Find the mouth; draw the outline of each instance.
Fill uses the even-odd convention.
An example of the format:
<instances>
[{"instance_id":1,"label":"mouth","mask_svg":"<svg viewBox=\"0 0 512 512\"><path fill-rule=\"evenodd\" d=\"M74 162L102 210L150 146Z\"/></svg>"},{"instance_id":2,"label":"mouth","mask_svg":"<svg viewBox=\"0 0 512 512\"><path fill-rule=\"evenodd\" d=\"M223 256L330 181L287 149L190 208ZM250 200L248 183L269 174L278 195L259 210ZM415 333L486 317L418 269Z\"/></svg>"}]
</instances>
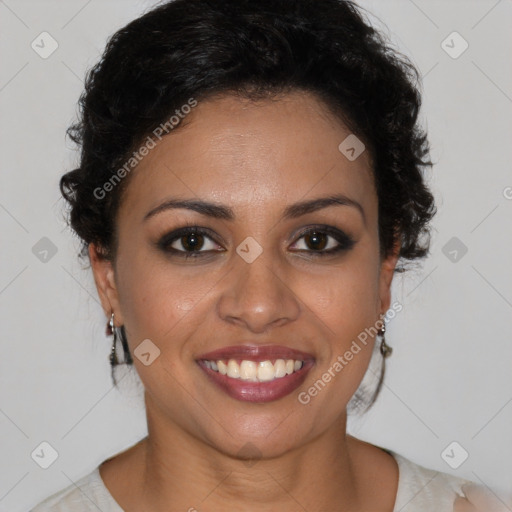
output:
<instances>
[{"instance_id":1,"label":"mouth","mask_svg":"<svg viewBox=\"0 0 512 512\"><path fill-rule=\"evenodd\" d=\"M293 349L281 346L231 346L201 355L196 361L200 368L217 387L236 400L262 403L277 400L291 393L303 383L309 371L314 365L315 360L312 355Z\"/></svg>"}]
</instances>

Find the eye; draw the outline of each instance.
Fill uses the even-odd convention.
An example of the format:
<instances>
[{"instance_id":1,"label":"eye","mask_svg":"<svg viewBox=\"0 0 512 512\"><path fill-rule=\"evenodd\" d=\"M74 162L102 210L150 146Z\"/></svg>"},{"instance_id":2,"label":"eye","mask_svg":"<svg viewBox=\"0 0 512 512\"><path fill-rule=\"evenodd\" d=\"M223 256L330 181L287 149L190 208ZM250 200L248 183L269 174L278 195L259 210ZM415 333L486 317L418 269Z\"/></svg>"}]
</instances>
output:
<instances>
[{"instance_id":1,"label":"eye","mask_svg":"<svg viewBox=\"0 0 512 512\"><path fill-rule=\"evenodd\" d=\"M304 248L294 248L300 252L307 252L311 253L315 256L323 256L330 255L351 249L355 243L353 239L339 229L328 226L312 226L301 233L299 240L305 239L302 244Z\"/></svg>"},{"instance_id":2,"label":"eye","mask_svg":"<svg viewBox=\"0 0 512 512\"><path fill-rule=\"evenodd\" d=\"M174 256L186 258L195 258L207 256L214 252L221 252L225 249L214 241L214 237L208 229L195 226L186 226L165 235L156 243L163 252L170 253ZM353 239L339 229L328 226L311 226L302 232L298 240L295 244L304 247L290 247L297 252L305 252L315 256L327 256L351 249L355 243ZM300 240L304 240L301 245Z\"/></svg>"},{"instance_id":3,"label":"eye","mask_svg":"<svg viewBox=\"0 0 512 512\"><path fill-rule=\"evenodd\" d=\"M215 242L207 229L196 226L186 226L163 236L158 242L158 246L165 252L169 252L181 257L197 257L213 251L218 252L220 245Z\"/></svg>"}]
</instances>

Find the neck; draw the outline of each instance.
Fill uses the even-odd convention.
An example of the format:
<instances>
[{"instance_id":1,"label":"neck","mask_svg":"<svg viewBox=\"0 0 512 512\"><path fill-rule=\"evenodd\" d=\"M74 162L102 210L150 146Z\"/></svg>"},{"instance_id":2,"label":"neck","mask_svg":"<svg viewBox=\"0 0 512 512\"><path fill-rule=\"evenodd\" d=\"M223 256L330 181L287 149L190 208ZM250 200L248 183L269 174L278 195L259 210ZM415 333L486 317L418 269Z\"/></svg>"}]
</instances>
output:
<instances>
[{"instance_id":1,"label":"neck","mask_svg":"<svg viewBox=\"0 0 512 512\"><path fill-rule=\"evenodd\" d=\"M207 443L192 436L178 425L163 421L153 410L151 404L147 402L148 436L143 442L144 460L144 501L151 510L180 510L193 512L197 510L225 511L227 502L232 510L258 512L278 510L282 512L295 511L299 509L311 512L326 510L346 511L359 509L358 485L356 481L352 454L355 440L346 434L346 413L329 430L304 445L272 458L260 458L256 455L252 460L243 460L220 451ZM247 452L251 453L251 445L247 444Z\"/></svg>"}]
</instances>

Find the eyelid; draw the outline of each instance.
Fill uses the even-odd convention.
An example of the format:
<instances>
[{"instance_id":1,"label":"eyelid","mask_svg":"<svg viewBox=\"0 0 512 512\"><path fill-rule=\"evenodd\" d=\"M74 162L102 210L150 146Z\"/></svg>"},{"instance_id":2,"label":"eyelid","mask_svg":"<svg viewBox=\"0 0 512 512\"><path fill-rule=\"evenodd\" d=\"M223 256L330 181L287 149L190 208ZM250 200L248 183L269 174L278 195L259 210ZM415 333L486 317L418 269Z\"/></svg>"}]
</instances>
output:
<instances>
[{"instance_id":1,"label":"eyelid","mask_svg":"<svg viewBox=\"0 0 512 512\"><path fill-rule=\"evenodd\" d=\"M216 238L222 238L209 228L199 226L195 224L185 224L178 228L172 230L163 235L156 243L157 247L166 252L174 254L204 254L211 253L211 250L205 251L184 251L170 248L171 244L180 238L190 233L200 234L207 237L218 245L222 245ZM218 253L222 251L214 251Z\"/></svg>"},{"instance_id":2,"label":"eyelid","mask_svg":"<svg viewBox=\"0 0 512 512\"><path fill-rule=\"evenodd\" d=\"M317 224L313 225L310 225L300 230L298 234L294 234L295 244L306 235L316 231L323 233L335 239L338 244L337 247L322 251L306 250L297 250L300 252L308 252L314 255L324 255L335 254L351 248L355 245L356 241L352 237L342 230L328 225Z\"/></svg>"},{"instance_id":3,"label":"eyelid","mask_svg":"<svg viewBox=\"0 0 512 512\"><path fill-rule=\"evenodd\" d=\"M199 226L195 224L185 224L178 228L170 231L161 237L156 244L160 249L166 252L184 257L191 257L206 256L210 255L214 252L224 252L220 250L209 250L187 251L171 248L171 244L190 233L199 234L208 238L215 244L222 246L217 239L222 237L209 228ZM303 227L292 235L294 241L292 245L297 243L305 236L316 231L327 235L335 240L338 245L333 248L319 251L304 249L292 250L292 252L308 253L314 257L333 255L351 249L356 242L353 238L340 229L328 225L316 224Z\"/></svg>"},{"instance_id":4,"label":"eyelid","mask_svg":"<svg viewBox=\"0 0 512 512\"><path fill-rule=\"evenodd\" d=\"M350 238L348 234L341 229L336 227L324 224L312 224L302 227L294 232L292 236L294 238L302 236L316 230L332 235L344 236Z\"/></svg>"}]
</instances>

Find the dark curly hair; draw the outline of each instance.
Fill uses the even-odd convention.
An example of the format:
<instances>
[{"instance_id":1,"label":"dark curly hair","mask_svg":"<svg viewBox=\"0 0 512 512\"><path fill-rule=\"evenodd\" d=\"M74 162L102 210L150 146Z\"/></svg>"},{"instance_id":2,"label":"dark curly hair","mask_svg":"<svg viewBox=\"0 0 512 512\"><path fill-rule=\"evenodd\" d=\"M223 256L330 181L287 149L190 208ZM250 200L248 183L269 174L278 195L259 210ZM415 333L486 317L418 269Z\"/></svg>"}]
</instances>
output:
<instances>
[{"instance_id":1,"label":"dark curly hair","mask_svg":"<svg viewBox=\"0 0 512 512\"><path fill-rule=\"evenodd\" d=\"M382 257L388 255L398 242L400 260L396 270L405 271L403 263L424 257L430 248L429 222L435 213L434 200L424 181L423 168L430 165L428 138L417 122L421 101L418 72L409 60L395 49L370 25L360 7L348 0L173 0L159 5L115 33L109 40L101 60L88 72L80 104L80 120L68 129L68 136L82 148L79 168L66 173L60 180L60 189L70 208L70 225L83 242L82 254L86 256L88 243L94 242L103 249L105 257L116 259L116 213L129 176L107 194L94 193L113 177L146 137L193 97L197 102L222 94L234 94L250 99L270 98L296 90L312 93L364 143L370 154L378 199L379 239Z\"/></svg>"}]
</instances>

